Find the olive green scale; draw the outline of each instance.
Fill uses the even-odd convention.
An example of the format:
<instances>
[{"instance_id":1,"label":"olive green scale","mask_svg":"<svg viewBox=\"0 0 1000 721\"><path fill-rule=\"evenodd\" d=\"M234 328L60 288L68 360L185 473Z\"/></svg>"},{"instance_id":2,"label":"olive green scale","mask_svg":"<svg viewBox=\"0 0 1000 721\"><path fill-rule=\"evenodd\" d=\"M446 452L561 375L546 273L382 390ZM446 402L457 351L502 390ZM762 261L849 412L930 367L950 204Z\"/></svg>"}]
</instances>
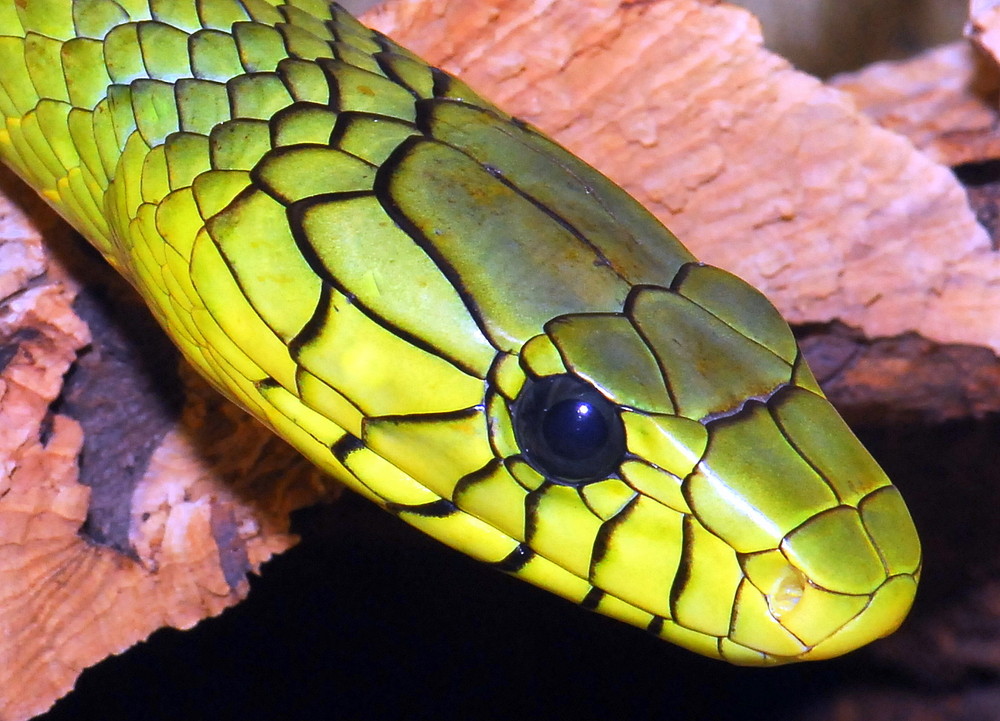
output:
<instances>
[{"instance_id":1,"label":"olive green scale","mask_svg":"<svg viewBox=\"0 0 1000 721\"><path fill-rule=\"evenodd\" d=\"M699 264L662 225L610 181L563 149L333 5L319 0L0 0L0 155L132 282L189 361L224 393L275 430L325 471L438 539L535 584L703 653L750 665L834 656L892 631L910 607L921 563L919 543L898 492L824 399L784 321L762 295L726 272ZM544 475L518 445L511 410L526 380L564 374L584 379L619 407L626 434L627 454L612 475L570 485Z\"/></svg>"}]
</instances>

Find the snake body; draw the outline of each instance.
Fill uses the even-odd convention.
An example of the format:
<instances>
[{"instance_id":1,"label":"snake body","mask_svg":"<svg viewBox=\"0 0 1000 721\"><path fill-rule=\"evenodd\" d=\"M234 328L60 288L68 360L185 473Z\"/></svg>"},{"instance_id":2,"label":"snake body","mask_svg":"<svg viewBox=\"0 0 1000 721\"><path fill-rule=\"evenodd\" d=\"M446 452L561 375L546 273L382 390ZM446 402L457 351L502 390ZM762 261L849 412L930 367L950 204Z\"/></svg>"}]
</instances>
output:
<instances>
[{"instance_id":1,"label":"snake body","mask_svg":"<svg viewBox=\"0 0 1000 721\"><path fill-rule=\"evenodd\" d=\"M701 653L745 665L835 656L894 630L912 603L921 564L920 544L901 496L823 396L785 322L763 296L734 276L698 262L663 226L613 183L538 132L492 106L464 85L323 0L1 0L0 16L0 157L72 224L133 284L191 364L224 393L282 436L330 475L439 540L518 577Z\"/></svg>"}]
</instances>

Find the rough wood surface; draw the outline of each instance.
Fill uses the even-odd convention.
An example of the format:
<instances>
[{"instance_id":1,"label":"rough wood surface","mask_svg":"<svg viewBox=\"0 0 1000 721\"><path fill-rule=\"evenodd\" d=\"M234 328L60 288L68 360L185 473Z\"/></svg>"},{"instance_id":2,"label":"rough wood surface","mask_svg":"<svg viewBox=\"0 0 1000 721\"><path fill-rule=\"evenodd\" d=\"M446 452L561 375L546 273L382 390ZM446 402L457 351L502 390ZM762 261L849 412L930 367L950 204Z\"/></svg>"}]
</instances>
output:
<instances>
[{"instance_id":1,"label":"rough wood surface","mask_svg":"<svg viewBox=\"0 0 1000 721\"><path fill-rule=\"evenodd\" d=\"M877 63L857 72L833 77L829 83L850 94L863 112L885 128L905 136L919 149L935 161L948 167L1000 157L1000 136L997 132L996 94L1000 88L1000 77L993 59L967 41L957 41L926 52L906 61Z\"/></svg>"},{"instance_id":2,"label":"rough wood surface","mask_svg":"<svg viewBox=\"0 0 1000 721\"><path fill-rule=\"evenodd\" d=\"M911 442L928 454L890 471L904 480L933 474L954 489L981 482L1000 464L976 464L958 450L932 452L925 430L999 409L1000 261L946 163L973 163L994 156L998 107L984 98L993 81L962 46L836 81L848 94L803 74L760 47L760 30L750 14L711 0L394 0L366 20L463 78L507 109L536 124L630 189L704 259L731 269L763 288L800 329L811 362L852 421L886 423L873 436L891 450ZM289 543L287 512L328 493L313 471L183 371L185 405L168 395L146 404L144 387L161 386L169 366L121 384L126 368L149 365L137 351L155 341L116 339L136 318L107 319L100 309L124 305L118 288L60 237L66 229L9 177L1 185L19 199L0 212L0 479L0 721L28 718L68 691L81 669L144 638L163 624L185 628L237 601L246 593L245 575ZM941 531L927 557L952 570L900 635L860 656L863 668L889 666L919 676L934 653L968 669L997 667L983 653L973 663L954 618L982 630L985 616L967 610L995 607L995 593L983 582L949 604L948 592L967 587L971 571L959 553L966 539ZM831 696L827 705L782 718L862 718L867 698L889 699L906 692L891 688ZM929 526L942 501L927 486L915 488L918 527ZM988 47L994 23L984 15L978 21L980 43ZM99 289L74 306L82 281ZM712 678L743 679L710 665ZM90 332L73 311L90 309ZM972 488L948 497L956 503L975 496ZM984 531L976 540L984 549L997 540ZM57 250L54 258L43 255L41 236ZM116 387L100 389L109 372ZM456 613L436 623L450 627Z\"/></svg>"}]
</instances>

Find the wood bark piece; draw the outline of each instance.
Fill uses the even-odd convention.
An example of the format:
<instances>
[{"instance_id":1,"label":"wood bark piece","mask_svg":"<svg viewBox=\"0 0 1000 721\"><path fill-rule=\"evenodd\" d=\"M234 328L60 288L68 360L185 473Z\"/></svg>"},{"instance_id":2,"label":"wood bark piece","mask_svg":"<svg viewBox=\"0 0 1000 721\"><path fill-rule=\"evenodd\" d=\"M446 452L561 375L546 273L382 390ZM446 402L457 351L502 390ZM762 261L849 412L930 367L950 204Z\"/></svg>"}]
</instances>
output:
<instances>
[{"instance_id":1,"label":"wood bark piece","mask_svg":"<svg viewBox=\"0 0 1000 721\"><path fill-rule=\"evenodd\" d=\"M1000 88L1000 76L995 61L965 41L957 41L926 52L906 61L877 63L857 72L833 77L830 82L833 86L851 95L861 110L883 127L905 136L919 149L942 165L953 166L1000 157L1000 116L996 102L996 94Z\"/></svg>"},{"instance_id":2,"label":"wood bark piece","mask_svg":"<svg viewBox=\"0 0 1000 721\"><path fill-rule=\"evenodd\" d=\"M397 0L366 19L428 58L459 74L487 96L547 131L632 191L704 260L727 267L764 289L793 322L842 320L870 337L916 330L926 339L1000 349L1000 325L976 314L1000 304L1000 268L953 175L910 142L863 116L847 95L803 74L760 47L760 31L750 14L709 0ZM178 410L169 398L101 424L119 390L90 392L59 386L89 337L72 309L77 283L63 268L72 252L59 250L59 261L44 257L37 238L65 230L37 201L26 199L0 216L0 406L0 597L8 605L0 614L0 721L28 718L66 692L81 669L142 639L162 624L185 628L237 601L246 593L245 574L293 541L287 534L287 512L328 493L313 471L194 379L186 378L185 406ZM897 388L911 377L915 362L897 341L877 353L878 371L864 376L856 348L863 338L828 364L848 392L868 383L863 405L882 384ZM116 460L89 471L79 462L80 447L95 437L109 445L83 454ZM154 444L116 432L140 416L156 430ZM989 409L972 388L944 418ZM95 315L97 344L123 322ZM121 353L100 350L95 376ZM112 375L140 363L127 353ZM941 366L969 367L941 351ZM99 272L86 265L73 276L89 279ZM128 403L151 384L139 378ZM917 354L934 355L940 347L931 342ZM976 383L988 387L993 376L985 370ZM123 468L123 474L101 474L109 466ZM21 199L25 188L7 183ZM111 307L125 304L118 290Z\"/></svg>"},{"instance_id":3,"label":"wood bark piece","mask_svg":"<svg viewBox=\"0 0 1000 721\"><path fill-rule=\"evenodd\" d=\"M969 12L970 18L969 25L970 35L978 45L994 58L1000 57L1000 3L995 0L970 0L970 7Z\"/></svg>"}]
</instances>

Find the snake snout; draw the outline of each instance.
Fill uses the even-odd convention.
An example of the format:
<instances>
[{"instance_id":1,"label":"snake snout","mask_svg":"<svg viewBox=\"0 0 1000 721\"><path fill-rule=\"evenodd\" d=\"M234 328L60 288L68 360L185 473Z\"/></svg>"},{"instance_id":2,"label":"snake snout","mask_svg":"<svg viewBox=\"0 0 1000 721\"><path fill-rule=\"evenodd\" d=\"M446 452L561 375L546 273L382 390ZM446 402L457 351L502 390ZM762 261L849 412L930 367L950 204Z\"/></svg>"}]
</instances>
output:
<instances>
[{"instance_id":1,"label":"snake snout","mask_svg":"<svg viewBox=\"0 0 1000 721\"><path fill-rule=\"evenodd\" d=\"M731 416L709 423L709 441L703 458L685 484L685 495L698 521L729 544L738 557L746 580L739 587L728 639L740 647L762 653L773 662L824 658L844 653L890 633L900 624L912 603L921 562L920 546L911 518L897 490L824 398L803 388L782 389L766 402L753 402ZM737 449L754 448L754 453L739 455Z\"/></svg>"}]
</instances>

